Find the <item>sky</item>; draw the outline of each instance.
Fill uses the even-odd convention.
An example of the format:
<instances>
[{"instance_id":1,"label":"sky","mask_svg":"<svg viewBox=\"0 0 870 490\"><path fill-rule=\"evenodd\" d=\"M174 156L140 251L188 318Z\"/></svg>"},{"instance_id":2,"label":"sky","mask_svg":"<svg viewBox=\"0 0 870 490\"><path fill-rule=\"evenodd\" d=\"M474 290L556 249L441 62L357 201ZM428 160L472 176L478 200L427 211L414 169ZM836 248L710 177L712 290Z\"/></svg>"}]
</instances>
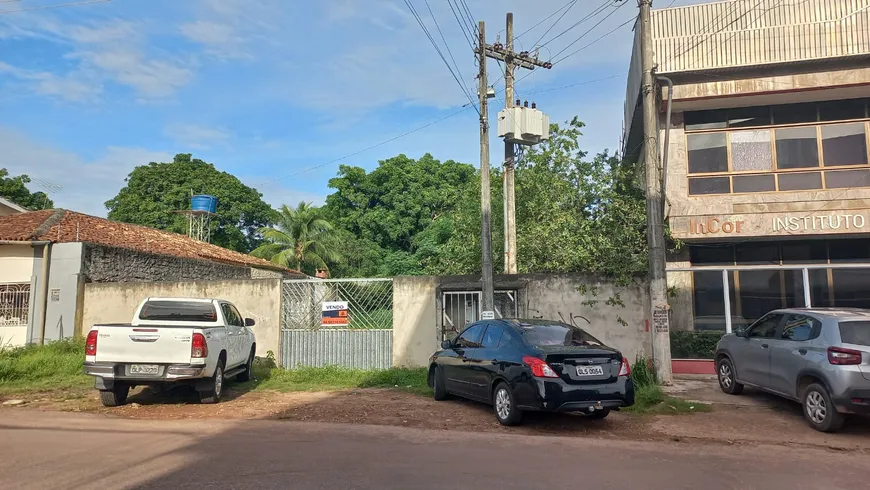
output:
<instances>
[{"instance_id":1,"label":"sky","mask_svg":"<svg viewBox=\"0 0 870 490\"><path fill-rule=\"evenodd\" d=\"M176 153L191 153L259 190L272 206L308 201L320 205L331 191L327 184L342 164L374 169L381 160L403 153L415 159L424 154L479 165L478 114L403 0L113 0L50 8L77 0L0 0L0 166L14 175L26 173L34 180L30 190L48 190L56 206L105 217L104 202L115 196L134 167L154 161L170 161ZM517 71L517 98L533 101L557 123L577 116L587 124L580 145L587 151L618 150L636 1L576 0L466 0L473 19L486 21L487 42L504 41L505 12L514 12L517 49L531 50L541 43L540 59L558 61L551 70ZM444 0L410 0L442 52L476 100L476 58L451 7L458 3ZM501 96L503 67L491 60L487 66L489 79ZM491 163L500 164L502 145L493 130ZM697 0L656 0L654 8L701 3ZM491 99L490 120L493 125L503 100ZM566 30L601 7L600 13ZM563 57L614 31L569 57Z\"/></svg>"}]
</instances>

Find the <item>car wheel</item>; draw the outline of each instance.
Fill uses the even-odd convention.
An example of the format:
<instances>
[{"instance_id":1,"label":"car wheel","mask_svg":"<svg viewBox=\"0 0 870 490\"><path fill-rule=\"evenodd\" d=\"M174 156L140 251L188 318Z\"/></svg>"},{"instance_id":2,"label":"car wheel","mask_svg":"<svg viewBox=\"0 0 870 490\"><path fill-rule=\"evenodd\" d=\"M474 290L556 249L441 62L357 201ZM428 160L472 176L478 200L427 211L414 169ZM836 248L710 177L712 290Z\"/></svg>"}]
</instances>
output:
<instances>
[{"instance_id":1,"label":"car wheel","mask_svg":"<svg viewBox=\"0 0 870 490\"><path fill-rule=\"evenodd\" d=\"M127 385L123 385L119 384L114 386L112 390L100 390L100 397L102 405L108 407L116 407L124 404L129 394L130 387Z\"/></svg>"},{"instance_id":2,"label":"car wheel","mask_svg":"<svg viewBox=\"0 0 870 490\"><path fill-rule=\"evenodd\" d=\"M728 394L735 395L739 395L744 390L744 385L736 381L734 366L729 357L722 357L717 365L717 374L719 385L722 391Z\"/></svg>"},{"instance_id":3,"label":"car wheel","mask_svg":"<svg viewBox=\"0 0 870 490\"><path fill-rule=\"evenodd\" d=\"M200 392L200 400L202 404L213 404L219 402L222 395L224 379L223 380L224 366L223 361L219 361L212 379L208 390Z\"/></svg>"},{"instance_id":4,"label":"car wheel","mask_svg":"<svg viewBox=\"0 0 870 490\"><path fill-rule=\"evenodd\" d=\"M438 401L442 401L448 399L448 395L443 377L440 369L436 366L434 370L433 377L434 377L433 384L433 396L434 400Z\"/></svg>"},{"instance_id":5,"label":"car wheel","mask_svg":"<svg viewBox=\"0 0 870 490\"><path fill-rule=\"evenodd\" d=\"M837 411L825 387L817 383L813 383L804 390L802 397L804 415L810 426L815 429L822 432L834 432L842 428L845 420L844 416Z\"/></svg>"},{"instance_id":6,"label":"car wheel","mask_svg":"<svg viewBox=\"0 0 870 490\"><path fill-rule=\"evenodd\" d=\"M239 382L247 382L253 378L253 364L255 357L255 347L252 348L245 366L245 370L236 376L236 380Z\"/></svg>"},{"instance_id":7,"label":"car wheel","mask_svg":"<svg viewBox=\"0 0 870 490\"><path fill-rule=\"evenodd\" d=\"M609 415L611 411L608 407L603 409L596 410L590 413L586 413L585 417L587 418L599 420L605 418Z\"/></svg>"},{"instance_id":8,"label":"car wheel","mask_svg":"<svg viewBox=\"0 0 870 490\"><path fill-rule=\"evenodd\" d=\"M494 391L493 400L494 412L498 420L502 425L509 426L513 426L519 424L522 419L522 411L517 408L512 390L506 383L499 383Z\"/></svg>"}]
</instances>

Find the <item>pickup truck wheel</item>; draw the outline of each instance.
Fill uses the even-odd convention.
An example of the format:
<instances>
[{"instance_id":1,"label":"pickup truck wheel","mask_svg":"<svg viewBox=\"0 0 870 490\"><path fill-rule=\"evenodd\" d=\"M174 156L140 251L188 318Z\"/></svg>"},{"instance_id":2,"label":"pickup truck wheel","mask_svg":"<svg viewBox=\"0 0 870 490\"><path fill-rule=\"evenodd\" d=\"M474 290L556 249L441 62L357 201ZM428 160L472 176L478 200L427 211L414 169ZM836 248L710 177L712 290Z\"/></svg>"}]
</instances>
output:
<instances>
[{"instance_id":1,"label":"pickup truck wheel","mask_svg":"<svg viewBox=\"0 0 870 490\"><path fill-rule=\"evenodd\" d=\"M239 382L247 382L253 378L253 364L255 357L255 349L253 346L252 348L245 366L245 370L237 375L236 380Z\"/></svg>"},{"instance_id":2,"label":"pickup truck wheel","mask_svg":"<svg viewBox=\"0 0 870 490\"><path fill-rule=\"evenodd\" d=\"M224 368L223 361L220 361L217 366L211 382L211 386L208 390L200 392L200 400L202 404L214 404L220 401L224 379L223 380Z\"/></svg>"},{"instance_id":3,"label":"pickup truck wheel","mask_svg":"<svg viewBox=\"0 0 870 490\"><path fill-rule=\"evenodd\" d=\"M108 407L116 407L124 404L129 394L130 387L126 385L116 385L112 390L100 390L100 397L102 405Z\"/></svg>"}]
</instances>

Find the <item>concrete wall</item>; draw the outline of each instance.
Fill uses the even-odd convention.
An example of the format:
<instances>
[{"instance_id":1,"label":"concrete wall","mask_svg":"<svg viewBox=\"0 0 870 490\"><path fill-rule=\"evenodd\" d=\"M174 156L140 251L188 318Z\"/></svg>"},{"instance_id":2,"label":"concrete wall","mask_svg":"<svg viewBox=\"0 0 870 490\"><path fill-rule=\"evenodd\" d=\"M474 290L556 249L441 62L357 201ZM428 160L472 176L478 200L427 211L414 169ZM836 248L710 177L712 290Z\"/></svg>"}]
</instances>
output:
<instances>
[{"instance_id":1,"label":"concrete wall","mask_svg":"<svg viewBox=\"0 0 870 490\"><path fill-rule=\"evenodd\" d=\"M76 332L76 316L81 277L83 244L79 243L62 243L52 245L50 260L49 295L46 307L45 330L45 340L56 340L73 336Z\"/></svg>"},{"instance_id":2,"label":"concrete wall","mask_svg":"<svg viewBox=\"0 0 870 490\"><path fill-rule=\"evenodd\" d=\"M104 284L90 283L85 285L82 317L83 329L88 330L92 324L105 323L123 323L131 321L133 313L140 302L147 297L205 297L223 299L232 302L239 310L242 316L252 318L257 322L253 328L257 341L257 355L264 357L270 349L280 360L280 335L282 282L276 279L256 280L244 280L135 283L108 283Z\"/></svg>"},{"instance_id":3,"label":"concrete wall","mask_svg":"<svg viewBox=\"0 0 870 490\"><path fill-rule=\"evenodd\" d=\"M645 322L649 299L641 282L623 288L590 276L574 274L534 274L496 277L496 289L518 291L520 317L552 319L572 323L586 330L608 345L619 349L632 360L639 354L650 355L651 345ZM441 293L449 291L480 291L479 276L453 276L445 277L425 276L421 277L398 277L394 279L393 344L393 362L395 366L412 367L425 366L431 353L438 349L441 339ZM624 306L606 304L617 293Z\"/></svg>"},{"instance_id":4,"label":"concrete wall","mask_svg":"<svg viewBox=\"0 0 870 490\"><path fill-rule=\"evenodd\" d=\"M90 282L100 283L154 281L216 280L235 279L251 279L251 271L249 267L224 264L202 260L197 260L168 256L142 253L119 248L85 245L84 249L83 270Z\"/></svg>"},{"instance_id":5,"label":"concrete wall","mask_svg":"<svg viewBox=\"0 0 870 490\"><path fill-rule=\"evenodd\" d=\"M33 275L34 257L34 248L29 245L9 244L11 245L0 245L0 283L29 283Z\"/></svg>"}]
</instances>

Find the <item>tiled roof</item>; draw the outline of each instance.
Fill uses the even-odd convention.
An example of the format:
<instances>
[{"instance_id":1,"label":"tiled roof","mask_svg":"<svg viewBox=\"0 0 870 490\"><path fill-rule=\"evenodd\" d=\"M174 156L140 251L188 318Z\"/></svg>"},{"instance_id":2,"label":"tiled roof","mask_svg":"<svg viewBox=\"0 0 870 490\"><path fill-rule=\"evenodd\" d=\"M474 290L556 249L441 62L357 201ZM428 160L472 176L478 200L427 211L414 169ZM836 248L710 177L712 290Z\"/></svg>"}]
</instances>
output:
<instances>
[{"instance_id":1,"label":"tiled roof","mask_svg":"<svg viewBox=\"0 0 870 490\"><path fill-rule=\"evenodd\" d=\"M23 213L0 217L0 240L21 241L50 241L56 243L82 242L105 246L122 248L147 253L221 262L286 272L291 271L265 260L210 244L198 241L186 236L142 226L118 222L61 209Z\"/></svg>"}]
</instances>

